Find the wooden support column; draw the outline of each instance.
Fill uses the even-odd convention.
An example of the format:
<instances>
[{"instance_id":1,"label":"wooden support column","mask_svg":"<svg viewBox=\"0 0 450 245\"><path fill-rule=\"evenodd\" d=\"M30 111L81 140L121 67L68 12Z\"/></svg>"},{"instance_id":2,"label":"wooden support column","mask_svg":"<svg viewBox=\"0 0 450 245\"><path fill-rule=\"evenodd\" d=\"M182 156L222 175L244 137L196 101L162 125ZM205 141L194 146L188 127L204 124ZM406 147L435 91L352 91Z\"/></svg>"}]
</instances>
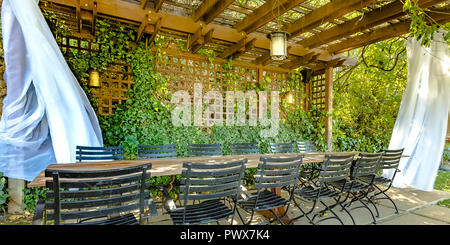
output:
<instances>
[{"instance_id":1,"label":"wooden support column","mask_svg":"<svg viewBox=\"0 0 450 245\"><path fill-rule=\"evenodd\" d=\"M332 116L331 116L333 104L333 93L332 95L333 87L333 68L334 67L330 66L326 68L325 69L325 110L327 114L326 118L325 119L325 137L327 145L327 150L331 152L332 152Z\"/></svg>"},{"instance_id":2,"label":"wooden support column","mask_svg":"<svg viewBox=\"0 0 450 245\"><path fill-rule=\"evenodd\" d=\"M21 207L24 197L23 189L26 187L25 182L26 184L25 180L20 179L8 178L8 188L10 189L9 194L10 196L8 202L8 213L10 214L23 213L24 211L25 210Z\"/></svg>"}]
</instances>

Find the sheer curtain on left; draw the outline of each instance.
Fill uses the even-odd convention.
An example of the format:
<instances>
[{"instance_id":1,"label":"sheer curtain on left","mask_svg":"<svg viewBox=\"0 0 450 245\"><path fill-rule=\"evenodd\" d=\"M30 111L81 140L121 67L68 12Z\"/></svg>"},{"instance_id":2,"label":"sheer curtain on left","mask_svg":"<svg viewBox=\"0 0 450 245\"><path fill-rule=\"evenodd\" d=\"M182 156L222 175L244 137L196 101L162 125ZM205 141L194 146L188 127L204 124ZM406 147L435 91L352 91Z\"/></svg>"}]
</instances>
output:
<instances>
[{"instance_id":1,"label":"sheer curtain on left","mask_svg":"<svg viewBox=\"0 0 450 245\"><path fill-rule=\"evenodd\" d=\"M75 162L75 151L76 145L94 146L102 146L102 137L97 117L84 92L68 66L43 16L36 0L3 0L1 16L4 56L6 68L4 75L7 88L0 125L0 171L7 177L32 181L48 164L57 163L70 163Z\"/></svg>"}]
</instances>

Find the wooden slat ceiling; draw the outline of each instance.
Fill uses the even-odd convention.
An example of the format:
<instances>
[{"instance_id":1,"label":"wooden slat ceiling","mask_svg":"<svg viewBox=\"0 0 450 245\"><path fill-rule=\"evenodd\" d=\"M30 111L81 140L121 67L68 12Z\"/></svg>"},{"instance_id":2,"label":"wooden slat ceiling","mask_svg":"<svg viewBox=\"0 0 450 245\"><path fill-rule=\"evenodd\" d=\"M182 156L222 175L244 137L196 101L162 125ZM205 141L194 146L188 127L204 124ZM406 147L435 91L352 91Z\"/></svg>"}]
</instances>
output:
<instances>
[{"instance_id":1,"label":"wooden slat ceiling","mask_svg":"<svg viewBox=\"0 0 450 245\"><path fill-rule=\"evenodd\" d=\"M232 0L70 0L40 0L40 7L67 15L73 14L82 24L87 19L95 19L95 15L105 18L117 19L138 29L140 37L144 35L154 38L155 34L170 35L185 40L187 47L195 54L201 47L215 50L222 59L232 57L237 60L263 65L277 66L286 69L294 69L301 66L316 69L329 65L337 66L354 64L356 60L342 53L362 46L408 33L410 20L402 10L403 3L399 0ZM270 41L266 35L278 29L291 33L288 41L289 57L284 61L272 61L269 55ZM422 8L431 10L428 14L441 24L450 21L450 1L436 0L419 0L419 4Z\"/></svg>"}]
</instances>

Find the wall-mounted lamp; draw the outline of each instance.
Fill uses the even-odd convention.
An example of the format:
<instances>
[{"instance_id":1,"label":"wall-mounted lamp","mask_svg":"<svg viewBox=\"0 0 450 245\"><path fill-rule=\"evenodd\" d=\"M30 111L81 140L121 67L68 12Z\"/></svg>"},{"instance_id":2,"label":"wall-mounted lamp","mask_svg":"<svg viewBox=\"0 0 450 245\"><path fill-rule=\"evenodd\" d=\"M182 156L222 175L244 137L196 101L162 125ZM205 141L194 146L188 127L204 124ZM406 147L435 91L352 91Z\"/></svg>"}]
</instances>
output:
<instances>
[{"instance_id":1,"label":"wall-mounted lamp","mask_svg":"<svg viewBox=\"0 0 450 245\"><path fill-rule=\"evenodd\" d=\"M89 76L89 86L92 87L100 87L100 85L99 72L94 68L94 69L90 71Z\"/></svg>"},{"instance_id":2,"label":"wall-mounted lamp","mask_svg":"<svg viewBox=\"0 0 450 245\"><path fill-rule=\"evenodd\" d=\"M287 104L294 104L295 100L293 92L292 93L291 91L287 93L285 99Z\"/></svg>"}]
</instances>

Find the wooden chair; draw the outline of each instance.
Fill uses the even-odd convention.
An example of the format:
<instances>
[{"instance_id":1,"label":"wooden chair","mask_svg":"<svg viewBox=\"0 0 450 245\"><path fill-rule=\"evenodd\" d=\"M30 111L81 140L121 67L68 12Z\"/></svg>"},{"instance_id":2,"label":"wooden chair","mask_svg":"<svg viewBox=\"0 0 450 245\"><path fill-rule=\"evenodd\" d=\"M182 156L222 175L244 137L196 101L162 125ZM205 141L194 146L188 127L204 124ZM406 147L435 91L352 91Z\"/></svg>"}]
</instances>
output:
<instances>
[{"instance_id":1,"label":"wooden chair","mask_svg":"<svg viewBox=\"0 0 450 245\"><path fill-rule=\"evenodd\" d=\"M183 202L183 206L168 211L169 214L174 224L181 225L204 224L214 222L218 224L220 220L231 218L232 225L236 208L236 201L241 191L241 186L244 176L246 159L243 160L223 163L195 163L187 162L183 163L182 175L179 200ZM194 201L198 201L197 205Z\"/></svg>"},{"instance_id":2,"label":"wooden chair","mask_svg":"<svg viewBox=\"0 0 450 245\"><path fill-rule=\"evenodd\" d=\"M119 160L123 159L123 155L124 151L123 150L123 146L103 147L80 146L76 146L76 159L78 162L97 161L102 161Z\"/></svg>"},{"instance_id":3,"label":"wooden chair","mask_svg":"<svg viewBox=\"0 0 450 245\"><path fill-rule=\"evenodd\" d=\"M46 194L46 199L38 201L35 211L33 220L33 224L47 224L52 223L56 225L64 224L81 225L135 225L139 224L143 218L148 218L157 215L156 209L150 196L148 191L150 174L151 164L144 165L112 170L84 171L64 170L45 170L45 176L53 178L46 181L46 187L50 189ZM147 206L151 215L145 216L144 212ZM138 218L130 211L137 211Z\"/></svg>"}]
</instances>

